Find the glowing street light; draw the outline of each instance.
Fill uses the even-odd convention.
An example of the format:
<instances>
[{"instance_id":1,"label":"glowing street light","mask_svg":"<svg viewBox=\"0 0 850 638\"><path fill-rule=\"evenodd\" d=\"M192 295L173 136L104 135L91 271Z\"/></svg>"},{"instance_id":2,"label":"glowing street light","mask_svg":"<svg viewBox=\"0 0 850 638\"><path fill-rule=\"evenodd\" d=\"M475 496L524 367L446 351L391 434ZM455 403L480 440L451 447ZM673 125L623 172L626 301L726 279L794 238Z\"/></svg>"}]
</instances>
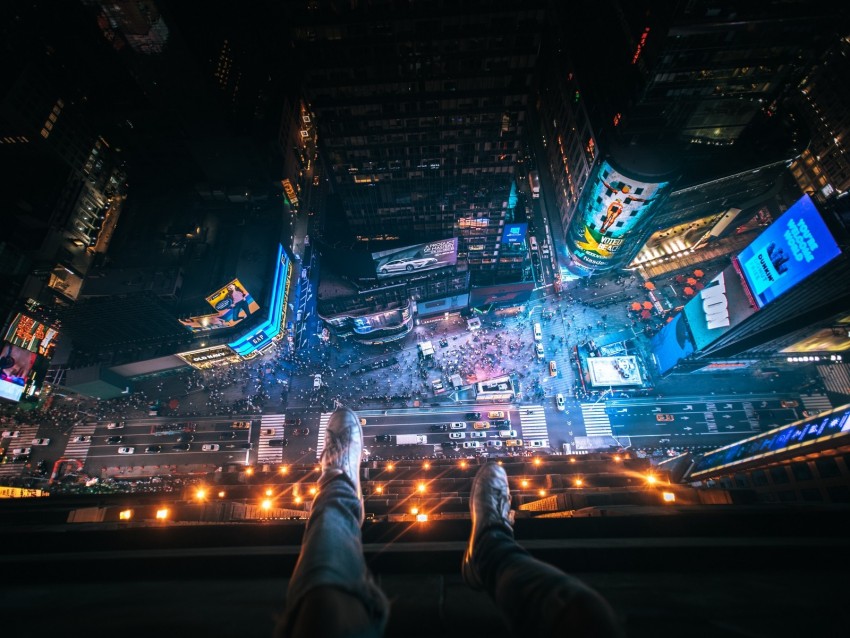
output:
<instances>
[{"instance_id":1,"label":"glowing street light","mask_svg":"<svg viewBox=\"0 0 850 638\"><path fill-rule=\"evenodd\" d=\"M165 520L168 518L169 514L169 510L166 508L161 508L156 511L155 518L158 520Z\"/></svg>"},{"instance_id":2,"label":"glowing street light","mask_svg":"<svg viewBox=\"0 0 850 638\"><path fill-rule=\"evenodd\" d=\"M648 485L653 486L658 483L658 478L651 474L646 475L646 481Z\"/></svg>"},{"instance_id":3,"label":"glowing street light","mask_svg":"<svg viewBox=\"0 0 850 638\"><path fill-rule=\"evenodd\" d=\"M198 488L196 491L195 496L198 501L202 501L207 497L207 493L206 489L202 488Z\"/></svg>"},{"instance_id":4,"label":"glowing street light","mask_svg":"<svg viewBox=\"0 0 850 638\"><path fill-rule=\"evenodd\" d=\"M675 502L676 498L674 493L672 492L666 491L662 493L662 495L663 501L667 503L671 503Z\"/></svg>"},{"instance_id":5,"label":"glowing street light","mask_svg":"<svg viewBox=\"0 0 850 638\"><path fill-rule=\"evenodd\" d=\"M127 509L119 512L119 520L129 520L132 518L133 514L133 510L131 509Z\"/></svg>"},{"instance_id":6,"label":"glowing street light","mask_svg":"<svg viewBox=\"0 0 850 638\"><path fill-rule=\"evenodd\" d=\"M574 482L575 486L577 487L581 487L583 484L583 479L579 478L576 478Z\"/></svg>"},{"instance_id":7,"label":"glowing street light","mask_svg":"<svg viewBox=\"0 0 850 638\"><path fill-rule=\"evenodd\" d=\"M261 505L262 509L266 511L270 510L272 506L272 502L271 499L264 499L261 503Z\"/></svg>"},{"instance_id":8,"label":"glowing street light","mask_svg":"<svg viewBox=\"0 0 850 638\"><path fill-rule=\"evenodd\" d=\"M426 487L424 483L419 483L417 486L417 490L419 493L423 493L426 491Z\"/></svg>"},{"instance_id":9,"label":"glowing street light","mask_svg":"<svg viewBox=\"0 0 850 638\"><path fill-rule=\"evenodd\" d=\"M274 491L270 488L269 488L265 490L265 495L269 497L272 496L273 492Z\"/></svg>"}]
</instances>

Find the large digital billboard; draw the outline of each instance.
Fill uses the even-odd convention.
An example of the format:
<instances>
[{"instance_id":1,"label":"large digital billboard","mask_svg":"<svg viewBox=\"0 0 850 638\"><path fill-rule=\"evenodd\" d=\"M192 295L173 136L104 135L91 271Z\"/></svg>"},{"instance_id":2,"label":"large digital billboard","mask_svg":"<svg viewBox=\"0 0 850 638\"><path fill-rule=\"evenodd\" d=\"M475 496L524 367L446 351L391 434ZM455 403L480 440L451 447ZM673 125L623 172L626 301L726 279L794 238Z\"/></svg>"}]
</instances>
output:
<instances>
[{"instance_id":1,"label":"large digital billboard","mask_svg":"<svg viewBox=\"0 0 850 638\"><path fill-rule=\"evenodd\" d=\"M12 321L5 337L6 341L12 344L26 349L48 358L52 357L58 335L57 330L22 313L18 313Z\"/></svg>"},{"instance_id":2,"label":"large digital billboard","mask_svg":"<svg viewBox=\"0 0 850 638\"><path fill-rule=\"evenodd\" d=\"M804 195L738 255L737 260L752 294L760 308L790 289L840 254L840 250L809 195Z\"/></svg>"},{"instance_id":3,"label":"large digital billboard","mask_svg":"<svg viewBox=\"0 0 850 638\"><path fill-rule=\"evenodd\" d=\"M682 314L678 314L651 339L652 351L658 364L660 373L664 374L675 366L683 359L695 351L693 340L687 325Z\"/></svg>"},{"instance_id":4,"label":"large digital billboard","mask_svg":"<svg viewBox=\"0 0 850 638\"><path fill-rule=\"evenodd\" d=\"M571 258L569 268L576 274L586 276L613 268L616 264L617 254L625 243L628 235L641 221L647 219L661 198L669 182L652 183L635 180L618 171L605 159L597 167L587 182L566 235L567 249Z\"/></svg>"},{"instance_id":5,"label":"large digital billboard","mask_svg":"<svg viewBox=\"0 0 850 638\"><path fill-rule=\"evenodd\" d=\"M0 350L0 397L14 401L20 400L26 386L37 357L36 353L5 341Z\"/></svg>"},{"instance_id":6,"label":"large digital billboard","mask_svg":"<svg viewBox=\"0 0 850 638\"><path fill-rule=\"evenodd\" d=\"M443 240L396 249L372 253L376 272L379 278L384 278L402 274L412 274L418 272L455 265L457 261L458 238L451 238Z\"/></svg>"},{"instance_id":7,"label":"large digital billboard","mask_svg":"<svg viewBox=\"0 0 850 638\"><path fill-rule=\"evenodd\" d=\"M259 310L259 306L248 291L238 279L234 279L217 291L206 297L206 301L216 312L178 320L185 326L193 331L199 331L233 327Z\"/></svg>"},{"instance_id":8,"label":"large digital billboard","mask_svg":"<svg viewBox=\"0 0 850 638\"><path fill-rule=\"evenodd\" d=\"M713 279L692 299L685 305L684 310L696 347L701 350L747 318L756 312L757 308L752 306L741 278L734 266L730 265Z\"/></svg>"},{"instance_id":9,"label":"large digital billboard","mask_svg":"<svg viewBox=\"0 0 850 638\"><path fill-rule=\"evenodd\" d=\"M288 284L292 267L292 263L281 244L278 248L269 309L265 320L255 328L227 345L235 352L241 356L246 357L265 347L275 339L280 338L284 311L287 302L289 291Z\"/></svg>"},{"instance_id":10,"label":"large digital billboard","mask_svg":"<svg viewBox=\"0 0 850 638\"><path fill-rule=\"evenodd\" d=\"M517 245L522 243L525 241L528 224L526 223L505 224L501 238L501 244Z\"/></svg>"}]
</instances>

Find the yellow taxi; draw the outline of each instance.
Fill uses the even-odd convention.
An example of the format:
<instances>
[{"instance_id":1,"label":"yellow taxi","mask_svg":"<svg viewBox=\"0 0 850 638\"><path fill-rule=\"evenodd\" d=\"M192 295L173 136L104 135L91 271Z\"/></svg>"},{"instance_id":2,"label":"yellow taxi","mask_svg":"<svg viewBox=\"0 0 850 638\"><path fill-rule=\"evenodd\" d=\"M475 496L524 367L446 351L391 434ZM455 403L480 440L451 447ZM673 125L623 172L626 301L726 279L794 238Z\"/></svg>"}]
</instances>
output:
<instances>
[{"instance_id":1,"label":"yellow taxi","mask_svg":"<svg viewBox=\"0 0 850 638\"><path fill-rule=\"evenodd\" d=\"M473 423L473 428L477 430L484 429L489 429L490 427L490 423L485 421L477 421Z\"/></svg>"},{"instance_id":2,"label":"yellow taxi","mask_svg":"<svg viewBox=\"0 0 850 638\"><path fill-rule=\"evenodd\" d=\"M558 375L557 365L556 361L553 360L549 362L549 372L551 377L554 377Z\"/></svg>"},{"instance_id":3,"label":"yellow taxi","mask_svg":"<svg viewBox=\"0 0 850 638\"><path fill-rule=\"evenodd\" d=\"M251 426L251 421L236 421L231 424L231 429L249 429Z\"/></svg>"},{"instance_id":4,"label":"yellow taxi","mask_svg":"<svg viewBox=\"0 0 850 638\"><path fill-rule=\"evenodd\" d=\"M522 447L523 445L523 440L521 439L510 439L505 441L505 445L508 447Z\"/></svg>"},{"instance_id":5,"label":"yellow taxi","mask_svg":"<svg viewBox=\"0 0 850 638\"><path fill-rule=\"evenodd\" d=\"M504 419L505 417L505 412L503 411L489 411L488 414L488 419Z\"/></svg>"}]
</instances>

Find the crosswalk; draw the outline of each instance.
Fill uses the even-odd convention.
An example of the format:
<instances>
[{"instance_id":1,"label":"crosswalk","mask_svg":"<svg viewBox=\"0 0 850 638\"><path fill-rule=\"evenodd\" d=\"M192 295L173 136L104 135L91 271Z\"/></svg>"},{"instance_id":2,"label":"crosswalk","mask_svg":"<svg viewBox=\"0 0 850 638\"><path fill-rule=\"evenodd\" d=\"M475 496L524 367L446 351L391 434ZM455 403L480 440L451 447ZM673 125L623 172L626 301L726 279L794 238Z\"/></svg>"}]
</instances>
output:
<instances>
[{"instance_id":1,"label":"crosswalk","mask_svg":"<svg viewBox=\"0 0 850 638\"><path fill-rule=\"evenodd\" d=\"M16 438L6 438L2 439L2 447L6 448L6 455L4 458L5 463L0 464L0 477L9 477L20 476L26 468L27 463L13 463L12 449L31 447L32 440L36 437L38 430L38 425L26 425L4 424L1 429L20 433Z\"/></svg>"},{"instance_id":2,"label":"crosswalk","mask_svg":"<svg viewBox=\"0 0 850 638\"><path fill-rule=\"evenodd\" d=\"M548 429L544 410L542 406L529 406L520 408L521 435L523 439L549 439Z\"/></svg>"},{"instance_id":3,"label":"crosswalk","mask_svg":"<svg viewBox=\"0 0 850 638\"><path fill-rule=\"evenodd\" d=\"M84 463L92 443L92 436L96 428L96 424L84 424L75 426L72 431L64 453L62 458L75 459Z\"/></svg>"},{"instance_id":4,"label":"crosswalk","mask_svg":"<svg viewBox=\"0 0 850 638\"><path fill-rule=\"evenodd\" d=\"M257 463L280 463L283 458L283 448L278 446L270 446L268 442L273 439L280 439L285 438L285 414L264 414L261 419L261 425L260 434L258 442Z\"/></svg>"},{"instance_id":5,"label":"crosswalk","mask_svg":"<svg viewBox=\"0 0 850 638\"><path fill-rule=\"evenodd\" d=\"M582 403L581 407L585 428L586 436L612 436L612 431L609 417L605 409L605 402L598 403Z\"/></svg>"},{"instance_id":6,"label":"crosswalk","mask_svg":"<svg viewBox=\"0 0 850 638\"><path fill-rule=\"evenodd\" d=\"M801 399L804 409L812 411L827 411L832 409L833 407L828 397L823 394L813 394L809 395L801 395Z\"/></svg>"},{"instance_id":7,"label":"crosswalk","mask_svg":"<svg viewBox=\"0 0 850 638\"><path fill-rule=\"evenodd\" d=\"M316 459L320 458L325 445L325 434L328 422L332 414L333 413L321 413L319 423L318 440L316 450Z\"/></svg>"}]
</instances>

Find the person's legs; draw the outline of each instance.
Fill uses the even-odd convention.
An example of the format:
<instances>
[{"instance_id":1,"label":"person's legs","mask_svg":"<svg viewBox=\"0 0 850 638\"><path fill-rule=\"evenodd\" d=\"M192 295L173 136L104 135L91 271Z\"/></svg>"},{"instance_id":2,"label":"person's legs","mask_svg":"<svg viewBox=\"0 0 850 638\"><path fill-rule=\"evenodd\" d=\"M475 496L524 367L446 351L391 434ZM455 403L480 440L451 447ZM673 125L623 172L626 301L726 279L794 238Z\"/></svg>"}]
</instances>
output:
<instances>
[{"instance_id":1,"label":"person's legs","mask_svg":"<svg viewBox=\"0 0 850 638\"><path fill-rule=\"evenodd\" d=\"M359 480L359 470L362 436L359 420L351 409L339 408L331 417L327 425L326 445L322 457L322 475L319 481L319 490L307 524L300 554L288 588L286 606L278 634L286 636L380 636L386 623L389 607L385 596L373 581L364 561L360 529L363 519L363 506Z\"/></svg>"},{"instance_id":2,"label":"person's legs","mask_svg":"<svg viewBox=\"0 0 850 638\"><path fill-rule=\"evenodd\" d=\"M507 617L515 634L526 636L620 636L621 630L609 605L599 594L577 579L533 557L514 541L507 477L502 466L488 463L479 470L473 482L470 503L473 527L462 570L465 581L473 588L486 590Z\"/></svg>"}]
</instances>

